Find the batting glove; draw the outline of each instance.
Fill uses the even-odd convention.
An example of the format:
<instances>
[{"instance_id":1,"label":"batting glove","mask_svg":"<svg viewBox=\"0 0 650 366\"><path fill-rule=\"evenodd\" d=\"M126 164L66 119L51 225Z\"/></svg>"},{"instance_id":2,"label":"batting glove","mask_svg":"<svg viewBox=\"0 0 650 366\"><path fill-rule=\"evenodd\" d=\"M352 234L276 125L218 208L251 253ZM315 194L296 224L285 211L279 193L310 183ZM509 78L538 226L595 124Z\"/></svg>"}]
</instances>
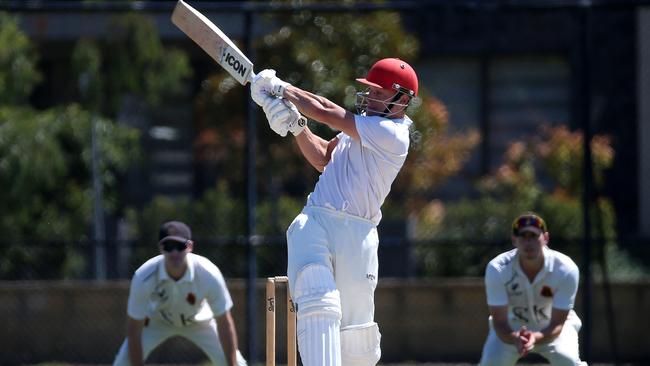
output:
<instances>
[{"instance_id":1,"label":"batting glove","mask_svg":"<svg viewBox=\"0 0 650 366\"><path fill-rule=\"evenodd\" d=\"M271 99L264 103L264 110L271 129L283 137L287 136L287 131L289 131L295 136L299 135L304 130L307 121L305 117L301 116L298 110L293 103L284 99L273 97L268 97Z\"/></svg>"},{"instance_id":2,"label":"batting glove","mask_svg":"<svg viewBox=\"0 0 650 366\"><path fill-rule=\"evenodd\" d=\"M289 127L288 121L292 118L290 109L285 105L282 99L271 96L268 96L263 107L267 120L271 129L279 135L285 137L287 134Z\"/></svg>"},{"instance_id":3,"label":"batting glove","mask_svg":"<svg viewBox=\"0 0 650 366\"><path fill-rule=\"evenodd\" d=\"M279 96L283 96L284 91L290 84L282 80L276 76L275 70L271 69L265 69L256 75L253 81L252 86L253 90L257 90L265 92L272 95Z\"/></svg>"},{"instance_id":4,"label":"batting glove","mask_svg":"<svg viewBox=\"0 0 650 366\"><path fill-rule=\"evenodd\" d=\"M306 126L307 120L304 116L302 116L295 105L291 102L283 99L286 106L291 110L292 118L288 120L288 129L294 136L298 136L303 131ZM298 118L293 118L293 116L298 116Z\"/></svg>"},{"instance_id":5,"label":"batting glove","mask_svg":"<svg viewBox=\"0 0 650 366\"><path fill-rule=\"evenodd\" d=\"M269 81L271 78L275 77L275 70L270 69L266 69L255 75L253 79L251 85L251 97L259 106L263 107L266 100L264 97L268 96L270 88Z\"/></svg>"},{"instance_id":6,"label":"batting glove","mask_svg":"<svg viewBox=\"0 0 650 366\"><path fill-rule=\"evenodd\" d=\"M269 92L273 95L280 97L284 97L284 92L289 85L291 85L291 84L282 80L276 76L272 78L271 78L269 82L270 87Z\"/></svg>"}]
</instances>

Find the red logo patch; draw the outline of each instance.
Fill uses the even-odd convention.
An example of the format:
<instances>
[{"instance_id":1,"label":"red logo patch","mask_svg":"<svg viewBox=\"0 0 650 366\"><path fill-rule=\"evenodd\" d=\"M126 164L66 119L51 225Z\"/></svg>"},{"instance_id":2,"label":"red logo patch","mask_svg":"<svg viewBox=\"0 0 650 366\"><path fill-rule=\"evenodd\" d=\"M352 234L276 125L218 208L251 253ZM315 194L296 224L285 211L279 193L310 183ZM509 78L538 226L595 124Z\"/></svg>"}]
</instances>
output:
<instances>
[{"instance_id":1,"label":"red logo patch","mask_svg":"<svg viewBox=\"0 0 650 366\"><path fill-rule=\"evenodd\" d=\"M541 291L541 295L545 297L553 297L553 293L552 289L548 286L543 286L542 290Z\"/></svg>"},{"instance_id":2,"label":"red logo patch","mask_svg":"<svg viewBox=\"0 0 650 366\"><path fill-rule=\"evenodd\" d=\"M194 305L196 300L195 295L192 293L188 293L186 299L189 304Z\"/></svg>"}]
</instances>

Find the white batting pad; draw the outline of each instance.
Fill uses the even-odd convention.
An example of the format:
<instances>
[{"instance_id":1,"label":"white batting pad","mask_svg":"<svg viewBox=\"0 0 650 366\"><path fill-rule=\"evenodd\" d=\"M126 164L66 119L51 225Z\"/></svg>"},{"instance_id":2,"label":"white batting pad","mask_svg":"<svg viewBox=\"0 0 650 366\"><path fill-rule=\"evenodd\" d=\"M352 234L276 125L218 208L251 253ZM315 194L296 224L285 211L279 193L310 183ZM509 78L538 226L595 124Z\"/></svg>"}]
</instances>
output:
<instances>
[{"instance_id":1,"label":"white batting pad","mask_svg":"<svg viewBox=\"0 0 650 366\"><path fill-rule=\"evenodd\" d=\"M341 316L341 311L340 296L335 284L333 275L330 269L323 265L314 263L305 266L298 272L296 280L294 299L298 305L298 319L316 313L323 313L335 317L340 320Z\"/></svg>"},{"instance_id":2,"label":"white batting pad","mask_svg":"<svg viewBox=\"0 0 650 366\"><path fill-rule=\"evenodd\" d=\"M308 366L341 366L340 322L341 316L340 296L335 284L331 269L319 264L310 264L297 273L294 299L297 305L297 332L299 349L303 365Z\"/></svg>"},{"instance_id":3,"label":"white batting pad","mask_svg":"<svg viewBox=\"0 0 650 366\"><path fill-rule=\"evenodd\" d=\"M373 322L367 324L345 327L341 329L341 345L342 361L345 366L375 366L381 357L380 341L381 335L378 328L378 324Z\"/></svg>"}]
</instances>

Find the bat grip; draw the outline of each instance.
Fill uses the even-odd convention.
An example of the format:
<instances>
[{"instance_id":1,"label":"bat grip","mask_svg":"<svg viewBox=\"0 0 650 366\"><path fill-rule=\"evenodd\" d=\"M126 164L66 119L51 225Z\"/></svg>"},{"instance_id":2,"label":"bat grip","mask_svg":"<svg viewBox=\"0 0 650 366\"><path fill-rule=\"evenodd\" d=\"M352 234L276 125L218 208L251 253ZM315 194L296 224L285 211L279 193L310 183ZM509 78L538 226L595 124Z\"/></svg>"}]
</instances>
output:
<instances>
[{"instance_id":1,"label":"bat grip","mask_svg":"<svg viewBox=\"0 0 650 366\"><path fill-rule=\"evenodd\" d=\"M246 81L246 83L252 83L253 79L257 76L256 75L252 69Z\"/></svg>"}]
</instances>

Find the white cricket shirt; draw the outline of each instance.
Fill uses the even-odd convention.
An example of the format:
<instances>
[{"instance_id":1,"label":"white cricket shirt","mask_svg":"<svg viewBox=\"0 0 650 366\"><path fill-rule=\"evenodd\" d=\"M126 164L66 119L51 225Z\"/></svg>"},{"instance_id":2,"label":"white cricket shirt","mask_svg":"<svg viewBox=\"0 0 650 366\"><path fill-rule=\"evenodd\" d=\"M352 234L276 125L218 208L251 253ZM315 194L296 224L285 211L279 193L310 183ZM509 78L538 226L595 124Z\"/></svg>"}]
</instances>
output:
<instances>
[{"instance_id":1,"label":"white cricket shirt","mask_svg":"<svg viewBox=\"0 0 650 366\"><path fill-rule=\"evenodd\" d=\"M488 306L508 306L508 318L510 327L515 330L524 325L529 329L538 331L546 327L550 322L552 308L570 310L569 318L575 318L579 321L573 310L574 302L578 287L579 277L579 270L576 264L567 256L544 246L544 266L531 283L520 267L517 249L502 253L487 264L485 279Z\"/></svg>"},{"instance_id":2,"label":"white cricket shirt","mask_svg":"<svg viewBox=\"0 0 650 366\"><path fill-rule=\"evenodd\" d=\"M185 326L198 321L209 321L212 317L222 315L233 306L232 300L220 270L209 259L189 252L187 256L188 267L182 278L175 282L165 271L163 255L159 255L145 262L135 273L131 282L127 313L132 318L141 320L146 317L159 319L173 326Z\"/></svg>"},{"instance_id":3,"label":"white cricket shirt","mask_svg":"<svg viewBox=\"0 0 650 366\"><path fill-rule=\"evenodd\" d=\"M378 225L382 215L380 208L389 192L393 182L405 161L408 151L410 138L409 127L412 122L407 116L401 119L389 119L378 116L367 116L355 115L356 128L360 137L360 142L343 133L339 133L337 145L332 152L330 160L321 174L313 192L308 197L307 205L326 207L368 219Z\"/></svg>"}]
</instances>

